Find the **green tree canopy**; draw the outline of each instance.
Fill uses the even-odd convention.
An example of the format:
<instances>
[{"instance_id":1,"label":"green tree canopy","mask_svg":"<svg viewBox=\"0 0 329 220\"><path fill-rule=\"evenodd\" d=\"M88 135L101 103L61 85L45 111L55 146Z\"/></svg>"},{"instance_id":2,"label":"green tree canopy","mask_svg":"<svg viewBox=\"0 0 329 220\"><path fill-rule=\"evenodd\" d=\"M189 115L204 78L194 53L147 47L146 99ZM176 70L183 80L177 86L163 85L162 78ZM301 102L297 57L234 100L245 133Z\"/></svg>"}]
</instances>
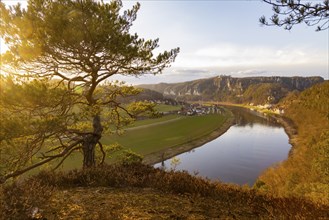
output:
<instances>
[{"instance_id":1,"label":"green tree canopy","mask_svg":"<svg viewBox=\"0 0 329 220\"><path fill-rule=\"evenodd\" d=\"M148 105L138 103L133 107L127 107L118 102L118 98L137 94L139 90L118 82L108 82L113 75L129 75L138 76L146 74L159 74L174 61L180 49L178 48L154 55L154 51L158 46L158 39L152 40L146 40L135 34L130 33L130 28L135 20L140 7L138 3L129 10L123 11L121 1L102 2L90 0L29 0L27 8L23 8L19 5L7 8L4 3L0 3L1 16L0 25L0 35L5 41L9 48L1 57L1 70L12 76L10 80L2 80L1 109L6 130L1 130L1 144L6 143L7 146L15 146L24 155L31 159L33 155L43 153L37 162L32 161L27 167L28 160L11 165L10 173L1 174L5 179L16 176L30 169L59 157L65 158L75 150L81 149L84 156L83 167L91 167L96 166L95 149L98 144L102 150L101 137L104 132L113 132L119 129L138 113L151 109ZM12 120L4 115L13 115ZM19 121L17 117L27 119ZM8 160L10 156L1 158ZM14 142L20 140L20 145Z\"/></svg>"}]
</instances>

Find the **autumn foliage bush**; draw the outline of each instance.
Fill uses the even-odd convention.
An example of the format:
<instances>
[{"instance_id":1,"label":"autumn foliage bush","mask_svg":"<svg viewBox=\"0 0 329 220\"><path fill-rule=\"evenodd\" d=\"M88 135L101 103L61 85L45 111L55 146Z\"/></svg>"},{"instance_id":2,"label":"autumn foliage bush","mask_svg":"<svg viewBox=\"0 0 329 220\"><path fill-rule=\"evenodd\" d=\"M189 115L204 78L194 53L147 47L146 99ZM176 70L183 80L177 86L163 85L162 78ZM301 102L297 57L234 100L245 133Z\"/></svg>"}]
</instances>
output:
<instances>
[{"instance_id":1,"label":"autumn foliage bush","mask_svg":"<svg viewBox=\"0 0 329 220\"><path fill-rule=\"evenodd\" d=\"M196 177L192 176L185 171L176 171L172 170L168 172L160 169L156 169L150 166L144 165L140 163L131 163L133 164L105 165L101 166L94 169L74 170L64 173L60 172L56 173L50 172L41 172L33 178L43 183L43 184L61 188L80 187L132 187L153 188L165 192L179 194L191 194L203 196L215 196L222 194L222 190L227 192L234 191L241 188L237 186L222 184L218 182L212 182L206 179Z\"/></svg>"}]
</instances>

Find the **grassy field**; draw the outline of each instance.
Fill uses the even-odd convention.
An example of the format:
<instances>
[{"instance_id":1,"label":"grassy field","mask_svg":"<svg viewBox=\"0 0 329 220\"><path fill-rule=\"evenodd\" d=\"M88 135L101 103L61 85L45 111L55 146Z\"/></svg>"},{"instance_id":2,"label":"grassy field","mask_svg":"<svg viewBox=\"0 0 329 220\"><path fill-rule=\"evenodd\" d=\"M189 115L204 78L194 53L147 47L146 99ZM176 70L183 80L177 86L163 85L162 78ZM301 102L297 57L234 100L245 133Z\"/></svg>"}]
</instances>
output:
<instances>
[{"instance_id":1,"label":"grassy field","mask_svg":"<svg viewBox=\"0 0 329 220\"><path fill-rule=\"evenodd\" d=\"M115 135L102 137L102 142L105 144L111 144L117 142L124 147L132 150L137 153L144 155L170 147L182 144L198 138L207 134L219 127L225 120L225 116L215 115L193 116L195 117L183 116L177 120L171 120L164 124L157 123L155 124L149 123L148 126L143 126L142 128L134 127L137 129L129 130L122 136Z\"/></svg>"},{"instance_id":2,"label":"grassy field","mask_svg":"<svg viewBox=\"0 0 329 220\"><path fill-rule=\"evenodd\" d=\"M177 111L181 110L182 106L178 105L177 106L169 105L161 104L157 104L155 108L157 111L162 112Z\"/></svg>"},{"instance_id":3,"label":"grassy field","mask_svg":"<svg viewBox=\"0 0 329 220\"><path fill-rule=\"evenodd\" d=\"M164 116L157 118L150 119L140 120L135 121L134 123L128 126L128 128L133 128L141 126L153 124L160 123L171 120L177 119L181 117L180 115L167 115L165 116Z\"/></svg>"},{"instance_id":4,"label":"grassy field","mask_svg":"<svg viewBox=\"0 0 329 220\"><path fill-rule=\"evenodd\" d=\"M118 143L126 149L130 149L135 152L144 156L156 152L169 148L182 145L183 144L207 135L213 131L221 127L221 126L226 120L227 116L215 114L209 114L211 115L195 116L188 116L172 115L164 116L160 118L143 120L135 122L133 126L130 126L124 134L120 136L116 135L104 135L101 141L105 145L109 145L114 143ZM76 153L64 162L63 170L66 170L74 168L80 168L82 163L82 156L80 153ZM107 158L107 162L111 162L111 158ZM114 154L116 155L121 152Z\"/></svg>"}]
</instances>

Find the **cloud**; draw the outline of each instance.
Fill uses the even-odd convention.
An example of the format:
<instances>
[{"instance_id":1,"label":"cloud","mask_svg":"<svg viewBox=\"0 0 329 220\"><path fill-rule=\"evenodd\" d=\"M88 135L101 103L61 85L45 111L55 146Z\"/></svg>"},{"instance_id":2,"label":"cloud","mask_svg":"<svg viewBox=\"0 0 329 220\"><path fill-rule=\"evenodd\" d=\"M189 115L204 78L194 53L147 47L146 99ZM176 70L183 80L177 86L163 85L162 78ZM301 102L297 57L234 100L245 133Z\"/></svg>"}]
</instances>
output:
<instances>
[{"instance_id":1,"label":"cloud","mask_svg":"<svg viewBox=\"0 0 329 220\"><path fill-rule=\"evenodd\" d=\"M202 67L204 68L209 67L245 67L249 68L260 67L287 66L295 66L309 64L316 65L320 65L328 63L327 59L327 53L325 50L321 51L315 49L304 47L299 48L286 46L286 47L254 46L238 45L236 44L226 43L207 47L197 50L193 53L180 54L174 66L177 67L195 67L193 68Z\"/></svg>"},{"instance_id":2,"label":"cloud","mask_svg":"<svg viewBox=\"0 0 329 220\"><path fill-rule=\"evenodd\" d=\"M193 75L208 74L212 71L205 69L196 69L198 68L194 69L188 68L189 69L185 68L182 69L178 68L174 68L176 69L172 69L172 71L169 71L169 74L173 74L178 75L176 74L183 75L181 74L186 75L184 74Z\"/></svg>"},{"instance_id":3,"label":"cloud","mask_svg":"<svg viewBox=\"0 0 329 220\"><path fill-rule=\"evenodd\" d=\"M230 75L239 76L262 76L271 74L275 74L270 72L269 72L265 70L249 69L250 70L246 70L234 71L230 72Z\"/></svg>"},{"instance_id":4,"label":"cloud","mask_svg":"<svg viewBox=\"0 0 329 220\"><path fill-rule=\"evenodd\" d=\"M164 70L162 74L154 75L149 75L151 74L140 76L141 77L127 76L121 76L117 75L111 78L113 80L125 81L129 84L137 85L138 84L148 84L164 82L168 83L172 83L189 81L198 79L203 78L207 78L214 77L218 75L218 71L214 70L203 69L197 68L170 68L165 70Z\"/></svg>"}]
</instances>

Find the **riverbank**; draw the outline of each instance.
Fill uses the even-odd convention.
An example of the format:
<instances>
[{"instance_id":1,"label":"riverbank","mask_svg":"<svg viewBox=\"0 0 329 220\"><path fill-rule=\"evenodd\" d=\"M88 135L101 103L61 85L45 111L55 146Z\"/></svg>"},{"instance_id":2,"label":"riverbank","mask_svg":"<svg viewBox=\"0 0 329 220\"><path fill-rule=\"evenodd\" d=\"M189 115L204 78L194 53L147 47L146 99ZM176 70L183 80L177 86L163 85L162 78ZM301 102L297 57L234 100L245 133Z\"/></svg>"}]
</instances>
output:
<instances>
[{"instance_id":1,"label":"riverbank","mask_svg":"<svg viewBox=\"0 0 329 220\"><path fill-rule=\"evenodd\" d=\"M201 146L217 138L226 132L234 123L234 117L233 113L227 110L226 111L227 117L224 123L219 127L214 130L210 133L197 138L185 143L178 145L173 146L144 156L143 163L149 165L153 165L173 157L182 153L184 153Z\"/></svg>"},{"instance_id":2,"label":"riverbank","mask_svg":"<svg viewBox=\"0 0 329 220\"><path fill-rule=\"evenodd\" d=\"M269 117L272 119L273 119L283 127L285 131L289 138L289 142L292 146L292 151L296 144L297 132L297 128L294 122L290 119L280 114L275 113L267 110L258 109L253 106L245 105L241 104L225 103L227 102L223 103L220 103L220 105L225 106L230 106L239 107L251 110L251 111L259 113L258 116L263 117Z\"/></svg>"},{"instance_id":3,"label":"riverbank","mask_svg":"<svg viewBox=\"0 0 329 220\"><path fill-rule=\"evenodd\" d=\"M258 186L259 190L266 193L269 192L276 196L295 197L303 197L318 203L329 204L328 152L329 130L328 110L329 102L329 82L326 82L312 87L302 92L292 99L285 102L285 116L293 122L297 131L295 132L289 130L289 120L285 125L286 131L290 138L293 146L288 159L284 161L277 166L268 169L259 177Z\"/></svg>"},{"instance_id":4,"label":"riverbank","mask_svg":"<svg viewBox=\"0 0 329 220\"><path fill-rule=\"evenodd\" d=\"M286 134L288 135L289 139L289 143L292 146L290 151L289 156L291 155L296 145L297 135L297 129L295 123L290 119L280 114L279 114L266 110L252 108L248 106L240 106L244 108L252 109L257 112L264 115L264 117L269 117L272 119L273 119L283 127Z\"/></svg>"},{"instance_id":5,"label":"riverbank","mask_svg":"<svg viewBox=\"0 0 329 220\"><path fill-rule=\"evenodd\" d=\"M268 116L271 117L275 119L278 123L282 125L284 129L286 134L288 135L289 139L289 144L291 144L291 149L289 153L289 156L293 154L292 153L297 143L297 139L298 139L297 135L298 135L296 126L294 122L290 119L286 117L279 115L272 115ZM289 160L289 157L288 158Z\"/></svg>"}]
</instances>

